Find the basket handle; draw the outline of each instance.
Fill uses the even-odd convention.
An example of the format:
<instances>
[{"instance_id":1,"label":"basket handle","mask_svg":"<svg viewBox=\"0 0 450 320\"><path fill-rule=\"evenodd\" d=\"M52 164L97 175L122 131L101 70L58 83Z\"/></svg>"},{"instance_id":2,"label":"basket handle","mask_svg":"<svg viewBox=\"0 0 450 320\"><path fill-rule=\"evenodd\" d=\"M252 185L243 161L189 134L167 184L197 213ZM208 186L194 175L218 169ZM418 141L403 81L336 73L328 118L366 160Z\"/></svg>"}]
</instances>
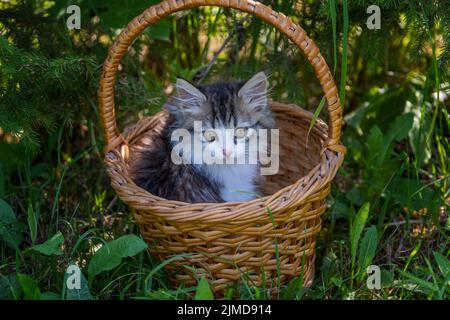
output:
<instances>
[{"instance_id":1,"label":"basket handle","mask_svg":"<svg viewBox=\"0 0 450 320\"><path fill-rule=\"evenodd\" d=\"M303 29L295 24L287 17L256 1L248 0L163 0L163 1L146 9L143 13L132 20L122 31L110 48L104 64L98 95L101 119L105 141L105 153L114 149L125 141L117 127L114 108L114 89L119 62L125 54L132 43L143 31L147 27L157 23L160 19L178 11L203 6L217 6L236 9L253 15L274 26L298 46L310 62L325 94L329 116L329 130L328 139L324 146L333 151L344 153L345 147L340 142L342 119L342 110L338 95L338 91L328 66L317 46L307 35Z\"/></svg>"}]
</instances>

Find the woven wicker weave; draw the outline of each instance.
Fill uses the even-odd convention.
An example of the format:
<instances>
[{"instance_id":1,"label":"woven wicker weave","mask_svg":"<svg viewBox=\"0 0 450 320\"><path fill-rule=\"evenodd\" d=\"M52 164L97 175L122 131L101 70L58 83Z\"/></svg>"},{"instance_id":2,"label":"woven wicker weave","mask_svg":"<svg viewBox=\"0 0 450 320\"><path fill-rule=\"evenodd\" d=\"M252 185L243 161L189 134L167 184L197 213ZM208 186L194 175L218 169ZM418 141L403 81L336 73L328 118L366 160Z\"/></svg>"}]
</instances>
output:
<instances>
[{"instance_id":1,"label":"woven wicker weave","mask_svg":"<svg viewBox=\"0 0 450 320\"><path fill-rule=\"evenodd\" d=\"M124 29L111 47L105 61L98 95L105 140L105 162L112 186L122 200L130 206L153 255L162 260L175 256L165 268L174 284L195 285L201 275L209 280L218 296L223 294L223 289L233 284L248 281L250 285L261 286L265 280L267 289L279 283L283 284L293 277L303 277L305 287L311 283L314 275L315 236L321 229L321 215L326 208L325 199L329 193L331 183L344 157L345 149L340 143L342 115L337 89L329 69L318 48L301 27L297 26L285 16L260 3L249 0L166 0L147 9ZM128 170L134 146L152 132L157 132L167 118L165 111L143 119L122 134L117 129L114 110L114 86L119 63L133 41L146 27L175 12L201 6L217 6L233 8L252 14L273 25L298 46L310 62L325 94L329 116L329 127L320 119L307 136L312 114L294 105L270 102L280 130L280 169L277 175L269 176L264 188L266 196L248 202L200 203L193 204L167 200L153 195L137 186L130 177Z\"/></svg>"}]
</instances>

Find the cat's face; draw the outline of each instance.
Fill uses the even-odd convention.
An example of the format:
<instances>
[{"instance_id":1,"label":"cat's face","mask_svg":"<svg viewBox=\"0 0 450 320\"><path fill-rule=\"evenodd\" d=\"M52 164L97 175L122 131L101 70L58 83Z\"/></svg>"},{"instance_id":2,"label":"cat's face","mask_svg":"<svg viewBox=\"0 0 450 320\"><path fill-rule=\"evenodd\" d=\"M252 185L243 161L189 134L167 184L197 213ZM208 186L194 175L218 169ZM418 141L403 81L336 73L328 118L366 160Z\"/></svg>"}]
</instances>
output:
<instances>
[{"instance_id":1,"label":"cat's face","mask_svg":"<svg viewBox=\"0 0 450 320\"><path fill-rule=\"evenodd\" d=\"M205 163L209 164L217 160L218 163L230 163L228 164L238 163L243 164L252 162L249 156L252 155L253 164L256 164L257 148L257 143L250 144L250 140L255 141L257 133L248 123L229 123L229 124L217 125L213 128L209 126L207 128L194 126L194 131L193 138L195 142L202 145L202 151Z\"/></svg>"},{"instance_id":2,"label":"cat's face","mask_svg":"<svg viewBox=\"0 0 450 320\"><path fill-rule=\"evenodd\" d=\"M248 163L250 157L255 157L257 150L257 143L249 143L256 141L259 130L273 128L275 124L268 105L267 90L267 79L264 73L259 72L246 82L231 82L200 86L195 86L183 79L178 79L176 85L176 93L165 107L174 117L175 121L172 128L177 129L182 128L188 130L191 134L191 138L194 144L201 145L203 155L210 155L215 158L226 163ZM192 160L195 151L192 147L191 150L183 149L183 158Z\"/></svg>"}]
</instances>

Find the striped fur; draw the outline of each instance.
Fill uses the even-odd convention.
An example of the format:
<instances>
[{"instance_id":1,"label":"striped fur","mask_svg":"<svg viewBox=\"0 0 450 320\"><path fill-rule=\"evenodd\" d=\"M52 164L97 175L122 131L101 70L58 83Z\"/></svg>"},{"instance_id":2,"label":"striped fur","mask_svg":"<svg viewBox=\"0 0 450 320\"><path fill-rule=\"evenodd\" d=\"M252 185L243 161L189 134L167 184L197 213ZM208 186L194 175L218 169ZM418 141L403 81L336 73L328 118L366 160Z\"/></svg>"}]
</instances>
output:
<instances>
[{"instance_id":1,"label":"striped fur","mask_svg":"<svg viewBox=\"0 0 450 320\"><path fill-rule=\"evenodd\" d=\"M244 201L254 198L258 192L259 170L259 164L191 164L187 163L177 165L172 162L170 154L174 145L170 138L175 129L183 128L189 131L194 139L194 121L201 121L203 130L225 131L225 129L247 128L245 129L275 128L275 122L267 103L267 78L261 71L246 82L224 82L207 85L196 86L182 79L178 79L176 84L177 92L169 100L165 107L169 112L171 116L159 137L155 135L151 138L152 144L144 146L136 153L131 172L136 183L154 194L169 199L195 203L200 202ZM202 150L215 153L227 150L232 154L256 152L240 145L234 136L234 146L226 146L217 135L217 141L196 141L202 145ZM182 156L192 160L192 155L187 151Z\"/></svg>"}]
</instances>

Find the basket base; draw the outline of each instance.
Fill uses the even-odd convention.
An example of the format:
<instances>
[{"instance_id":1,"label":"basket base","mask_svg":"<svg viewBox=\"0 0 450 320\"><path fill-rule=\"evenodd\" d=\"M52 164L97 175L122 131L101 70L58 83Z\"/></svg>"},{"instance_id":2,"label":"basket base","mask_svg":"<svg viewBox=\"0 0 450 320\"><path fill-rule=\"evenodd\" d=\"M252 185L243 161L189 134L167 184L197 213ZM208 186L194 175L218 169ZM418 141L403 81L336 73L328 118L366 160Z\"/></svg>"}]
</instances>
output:
<instances>
[{"instance_id":1,"label":"basket base","mask_svg":"<svg viewBox=\"0 0 450 320\"><path fill-rule=\"evenodd\" d=\"M264 276L258 275L248 276L250 275L242 275L242 278L236 281L228 281L224 279L214 279L206 277L210 285L215 298L220 299L227 297L231 297L238 298L242 297L242 293L255 296L254 295L257 288L260 295L263 288L266 292L265 296L274 299L280 299L283 292L288 289L291 285L298 286L298 282L301 282L302 274L295 276L281 275L279 282L278 278L272 279L267 279L265 285L259 280L254 281L250 278L259 279L264 279ZM303 289L311 287L314 281L315 265L315 253L313 256L309 257L304 274L304 279L301 286ZM193 276L179 275L176 274L169 277L169 280L174 290L183 287L197 286L192 281ZM201 279L202 275L197 275L196 278ZM190 294L193 298L194 292Z\"/></svg>"}]
</instances>

